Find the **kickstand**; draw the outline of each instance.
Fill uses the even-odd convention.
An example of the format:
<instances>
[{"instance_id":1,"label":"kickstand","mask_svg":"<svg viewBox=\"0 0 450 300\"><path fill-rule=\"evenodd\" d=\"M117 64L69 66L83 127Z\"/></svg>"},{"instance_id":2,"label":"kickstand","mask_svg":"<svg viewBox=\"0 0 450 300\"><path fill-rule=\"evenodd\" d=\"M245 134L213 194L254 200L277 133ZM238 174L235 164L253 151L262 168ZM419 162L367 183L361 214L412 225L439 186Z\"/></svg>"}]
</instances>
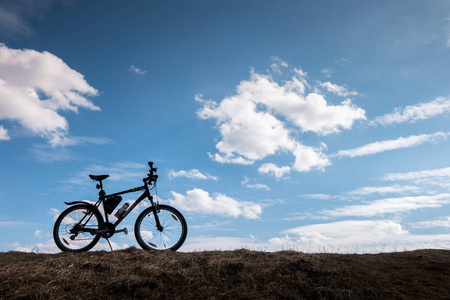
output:
<instances>
[{"instance_id":1,"label":"kickstand","mask_svg":"<svg viewBox=\"0 0 450 300\"><path fill-rule=\"evenodd\" d=\"M110 247L111 251L113 251L113 250L108 238L105 238L107 241Z\"/></svg>"}]
</instances>

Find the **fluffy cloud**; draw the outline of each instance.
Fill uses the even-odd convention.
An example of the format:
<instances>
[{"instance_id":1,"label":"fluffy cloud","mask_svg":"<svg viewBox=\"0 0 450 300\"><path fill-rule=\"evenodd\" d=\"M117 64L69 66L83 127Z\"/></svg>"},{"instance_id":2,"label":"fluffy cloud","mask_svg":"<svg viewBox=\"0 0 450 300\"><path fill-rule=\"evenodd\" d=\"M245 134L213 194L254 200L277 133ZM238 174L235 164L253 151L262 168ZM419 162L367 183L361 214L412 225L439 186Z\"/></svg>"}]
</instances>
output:
<instances>
[{"instance_id":1,"label":"fluffy cloud","mask_svg":"<svg viewBox=\"0 0 450 300\"><path fill-rule=\"evenodd\" d=\"M199 213L223 215L233 217L237 217L242 216L249 219L258 219L260 214L262 213L262 208L260 205L250 202L240 202L223 194L217 193L212 196L207 192L199 188L187 191L186 196L172 191L173 199L169 200L170 204L184 211L191 211Z\"/></svg>"},{"instance_id":2,"label":"fluffy cloud","mask_svg":"<svg viewBox=\"0 0 450 300\"><path fill-rule=\"evenodd\" d=\"M315 168L323 170L323 168L331 164L327 156L321 152L321 149L317 149L307 146L300 144L299 143L293 152L293 154L296 158L292 168L301 172L305 172L309 171L313 168Z\"/></svg>"},{"instance_id":3,"label":"fluffy cloud","mask_svg":"<svg viewBox=\"0 0 450 300\"><path fill-rule=\"evenodd\" d=\"M361 156L370 155L386 151L417 146L426 142L434 142L447 137L449 133L438 132L433 134L429 134L413 135L405 138L401 137L395 140L388 140L372 143L356 148L348 150L342 150L333 156L342 157L354 157Z\"/></svg>"},{"instance_id":4,"label":"fluffy cloud","mask_svg":"<svg viewBox=\"0 0 450 300\"><path fill-rule=\"evenodd\" d=\"M200 170L194 169L192 169L188 171L183 170L177 171L171 170L169 173L169 178L171 179L179 177L184 177L197 180L204 180L211 179L217 181L218 181L218 178L209 174L204 174L199 171Z\"/></svg>"},{"instance_id":5,"label":"fluffy cloud","mask_svg":"<svg viewBox=\"0 0 450 300\"><path fill-rule=\"evenodd\" d=\"M329 92L333 93L341 97L355 96L359 94L358 93L354 91L349 91L344 87L334 84L333 84L330 82L326 82L324 83L320 83L320 86L325 89Z\"/></svg>"},{"instance_id":6,"label":"fluffy cloud","mask_svg":"<svg viewBox=\"0 0 450 300\"><path fill-rule=\"evenodd\" d=\"M202 99L201 95L197 95L196 100L202 103L203 107L197 112L200 119L214 119L221 133L221 140L215 145L219 153L209 154L212 159L222 163L252 164L256 161L280 152L291 152L296 158L291 168L304 173L314 168L321 169L330 164L327 156L318 149L304 145L294 137L297 132L312 132L319 135L337 133L344 129L350 129L355 121L365 119L365 111L346 100L338 105L329 104L322 95L315 93L305 93L311 87L306 80L306 73L299 69L295 69L295 74L292 78L281 85L273 80L270 76L258 74L252 70L250 80L244 80L237 86L235 94L225 98L219 103L209 100ZM270 170L266 167L260 168L260 172L270 173L278 177L282 177L280 171L275 172L274 166L270 165ZM282 174L288 173L291 167L282 167Z\"/></svg>"},{"instance_id":7,"label":"fluffy cloud","mask_svg":"<svg viewBox=\"0 0 450 300\"><path fill-rule=\"evenodd\" d=\"M9 140L10 138L8 134L8 131L2 126L0 126L0 141L3 140Z\"/></svg>"},{"instance_id":8,"label":"fluffy cloud","mask_svg":"<svg viewBox=\"0 0 450 300\"><path fill-rule=\"evenodd\" d=\"M249 161L259 160L280 150L292 148L294 144L289 135L291 133L285 127L282 122L269 113L257 110L257 104L251 101L237 97L225 98L218 106L215 102L209 101L204 102L204 107L198 113L199 117L203 119L207 119L211 118L216 119L223 139L216 146L222 157L226 157L228 160L240 157Z\"/></svg>"},{"instance_id":9,"label":"fluffy cloud","mask_svg":"<svg viewBox=\"0 0 450 300\"><path fill-rule=\"evenodd\" d=\"M370 125L374 126L380 124L385 126L395 124L406 122L414 122L419 120L423 120L442 114L446 113L450 111L450 98L439 97L434 100L430 102L426 103L420 103L415 105L407 106L404 108L396 108L393 113L385 114L385 115L376 117L375 119L369 122L369 126Z\"/></svg>"},{"instance_id":10,"label":"fluffy cloud","mask_svg":"<svg viewBox=\"0 0 450 300\"><path fill-rule=\"evenodd\" d=\"M266 163L259 167L258 171L261 173L266 174L268 174L277 178L281 178L290 173L291 168L288 166L279 167L272 163Z\"/></svg>"},{"instance_id":11,"label":"fluffy cloud","mask_svg":"<svg viewBox=\"0 0 450 300\"><path fill-rule=\"evenodd\" d=\"M68 123L66 119L57 112L70 110L77 113L79 108L94 110L101 110L95 105L86 97L98 95L97 91L86 82L83 75L70 68L59 58L48 52L39 52L32 50L19 50L7 48L4 44L0 44L0 120L15 120L36 134L48 139L52 145L64 145L67 141Z\"/></svg>"},{"instance_id":12,"label":"fluffy cloud","mask_svg":"<svg viewBox=\"0 0 450 300\"><path fill-rule=\"evenodd\" d=\"M281 86L270 77L252 72L250 80L241 82L237 89L237 93L234 97L240 101L245 99L256 104L264 104L269 110L286 118L304 132L310 131L321 135L339 132L342 129L350 129L355 121L365 119L365 111L355 106L349 101L345 101L338 105L330 105L321 94L313 93L305 94L307 86L309 86L305 78L306 74L301 70L296 69L296 74L291 80L286 82Z\"/></svg>"}]
</instances>

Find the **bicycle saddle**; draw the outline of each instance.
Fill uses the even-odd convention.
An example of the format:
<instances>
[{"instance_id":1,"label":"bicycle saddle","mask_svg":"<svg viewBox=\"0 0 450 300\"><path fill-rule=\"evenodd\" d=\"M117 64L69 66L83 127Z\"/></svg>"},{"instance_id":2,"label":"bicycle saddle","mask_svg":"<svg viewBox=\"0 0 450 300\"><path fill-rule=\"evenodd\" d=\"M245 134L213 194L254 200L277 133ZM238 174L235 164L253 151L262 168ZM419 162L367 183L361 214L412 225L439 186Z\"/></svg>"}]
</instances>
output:
<instances>
[{"instance_id":1,"label":"bicycle saddle","mask_svg":"<svg viewBox=\"0 0 450 300\"><path fill-rule=\"evenodd\" d=\"M89 175L89 176L92 180L101 181L109 177L109 175Z\"/></svg>"}]
</instances>

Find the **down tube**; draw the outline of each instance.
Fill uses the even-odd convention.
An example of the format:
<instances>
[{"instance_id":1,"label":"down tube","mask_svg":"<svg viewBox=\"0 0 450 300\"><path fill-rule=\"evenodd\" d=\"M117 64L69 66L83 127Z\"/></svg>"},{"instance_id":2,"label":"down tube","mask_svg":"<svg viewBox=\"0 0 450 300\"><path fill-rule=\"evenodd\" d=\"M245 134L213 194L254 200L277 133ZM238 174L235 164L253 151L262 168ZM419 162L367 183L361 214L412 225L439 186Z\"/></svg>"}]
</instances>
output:
<instances>
[{"instance_id":1,"label":"down tube","mask_svg":"<svg viewBox=\"0 0 450 300\"><path fill-rule=\"evenodd\" d=\"M133 204L132 206L128 208L124 215L114 223L114 227L117 227L126 217L140 202L146 198L147 198L147 192L145 191Z\"/></svg>"}]
</instances>

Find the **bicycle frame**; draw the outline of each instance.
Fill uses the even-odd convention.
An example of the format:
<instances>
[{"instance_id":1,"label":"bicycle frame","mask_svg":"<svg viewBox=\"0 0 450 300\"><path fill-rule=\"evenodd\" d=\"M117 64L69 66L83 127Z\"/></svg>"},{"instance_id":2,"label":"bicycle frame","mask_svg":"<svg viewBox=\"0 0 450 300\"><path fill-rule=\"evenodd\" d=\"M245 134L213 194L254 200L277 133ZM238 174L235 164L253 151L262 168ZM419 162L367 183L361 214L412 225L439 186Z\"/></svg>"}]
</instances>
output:
<instances>
[{"instance_id":1,"label":"bicycle frame","mask_svg":"<svg viewBox=\"0 0 450 300\"><path fill-rule=\"evenodd\" d=\"M144 186L142 186L119 192L107 195L103 188L102 183L99 184L100 191L98 200L95 204L91 205L96 208L103 204L103 209L105 218L104 223L98 225L107 224L111 224L108 218L108 214L105 209L104 202L108 197L121 195L129 193L136 192L141 190L145 190L138 198L125 212L113 225L114 231L112 234L120 232L127 230L125 229L117 231L115 229L135 207L141 202L145 199L148 198L152 206L156 224L158 229L162 230L163 228L160 223L159 218L157 214L157 206L158 204L153 201L153 196L151 196L149 186L146 180L144 178ZM92 229L82 228L81 231L85 232L89 232L92 234L101 234L109 232L109 228L99 229ZM65 202L68 206L76 203L87 203L82 201L76 201L74 202ZM85 218L84 217L80 220L79 224L84 222ZM91 214L85 216L88 217L87 221L89 221Z\"/></svg>"},{"instance_id":2,"label":"bicycle frame","mask_svg":"<svg viewBox=\"0 0 450 300\"><path fill-rule=\"evenodd\" d=\"M100 204L100 202L104 202L106 198L114 196L117 196L129 193L136 192L141 190L145 190L138 198L125 212L113 225L116 227L120 224L131 211L141 202L146 198L148 198L151 203L152 206L156 206L153 200L153 196L151 196L148 186L147 182L144 186L142 186L134 188L124 191L102 196L100 196L98 202L97 200L96 206ZM109 222L105 207L103 206L105 217L105 222Z\"/></svg>"}]
</instances>

